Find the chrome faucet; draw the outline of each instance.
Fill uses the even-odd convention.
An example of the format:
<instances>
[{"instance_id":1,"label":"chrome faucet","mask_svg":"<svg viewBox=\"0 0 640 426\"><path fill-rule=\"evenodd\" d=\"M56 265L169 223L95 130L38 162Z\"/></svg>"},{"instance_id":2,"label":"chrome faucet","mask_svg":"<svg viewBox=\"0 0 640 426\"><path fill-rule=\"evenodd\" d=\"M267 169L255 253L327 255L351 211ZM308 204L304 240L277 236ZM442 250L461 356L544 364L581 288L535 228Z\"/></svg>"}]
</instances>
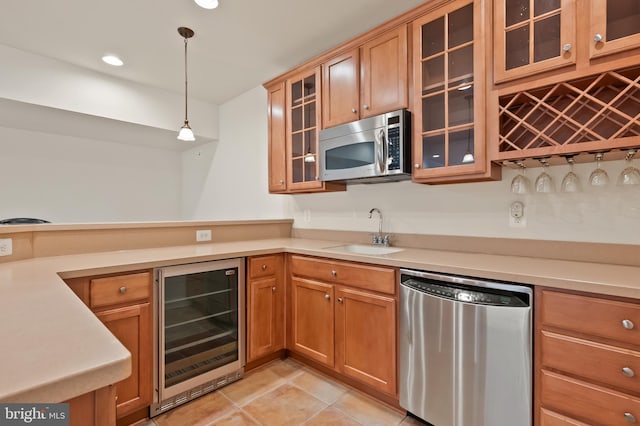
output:
<instances>
[{"instance_id":1,"label":"chrome faucet","mask_svg":"<svg viewBox=\"0 0 640 426\"><path fill-rule=\"evenodd\" d=\"M372 244L377 245L389 246L389 235L383 235L382 230L383 217L381 211L377 208L372 208L369 212L369 219L372 219L373 213L377 211L379 218L379 222L378 233L373 235L372 240Z\"/></svg>"}]
</instances>

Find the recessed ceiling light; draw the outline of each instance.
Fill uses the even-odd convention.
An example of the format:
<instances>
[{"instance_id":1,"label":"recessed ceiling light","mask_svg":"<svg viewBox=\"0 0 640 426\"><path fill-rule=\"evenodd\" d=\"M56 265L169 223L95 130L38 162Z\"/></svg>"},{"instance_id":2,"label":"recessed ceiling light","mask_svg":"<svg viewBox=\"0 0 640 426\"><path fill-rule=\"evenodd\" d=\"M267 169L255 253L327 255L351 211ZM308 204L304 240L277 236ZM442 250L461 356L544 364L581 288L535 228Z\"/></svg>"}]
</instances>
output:
<instances>
[{"instance_id":1,"label":"recessed ceiling light","mask_svg":"<svg viewBox=\"0 0 640 426\"><path fill-rule=\"evenodd\" d=\"M119 67L123 65L124 63L120 58L114 55L106 55L102 57L103 62L104 62L110 65Z\"/></svg>"},{"instance_id":2,"label":"recessed ceiling light","mask_svg":"<svg viewBox=\"0 0 640 426\"><path fill-rule=\"evenodd\" d=\"M219 5L219 1L217 0L194 0L197 5L203 8L208 9L214 9L218 7Z\"/></svg>"}]
</instances>

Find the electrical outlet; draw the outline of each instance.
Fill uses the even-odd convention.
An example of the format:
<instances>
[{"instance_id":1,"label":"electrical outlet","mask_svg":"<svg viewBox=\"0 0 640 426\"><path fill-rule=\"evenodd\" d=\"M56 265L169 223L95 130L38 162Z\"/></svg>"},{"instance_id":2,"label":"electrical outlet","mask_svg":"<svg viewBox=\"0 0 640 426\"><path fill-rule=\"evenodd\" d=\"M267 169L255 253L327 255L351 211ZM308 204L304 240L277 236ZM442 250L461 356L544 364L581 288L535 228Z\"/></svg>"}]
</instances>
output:
<instances>
[{"instance_id":1,"label":"electrical outlet","mask_svg":"<svg viewBox=\"0 0 640 426\"><path fill-rule=\"evenodd\" d=\"M197 230L196 233L196 241L200 242L205 241L211 241L212 237L212 235L211 230Z\"/></svg>"},{"instance_id":2,"label":"electrical outlet","mask_svg":"<svg viewBox=\"0 0 640 426\"><path fill-rule=\"evenodd\" d=\"M522 228L526 227L525 207L523 203L519 201L515 201L510 205L509 214L509 223L510 227L515 227Z\"/></svg>"},{"instance_id":3,"label":"electrical outlet","mask_svg":"<svg viewBox=\"0 0 640 426\"><path fill-rule=\"evenodd\" d=\"M0 256L7 256L12 255L12 240L13 239L10 238L6 239L0 239Z\"/></svg>"}]
</instances>

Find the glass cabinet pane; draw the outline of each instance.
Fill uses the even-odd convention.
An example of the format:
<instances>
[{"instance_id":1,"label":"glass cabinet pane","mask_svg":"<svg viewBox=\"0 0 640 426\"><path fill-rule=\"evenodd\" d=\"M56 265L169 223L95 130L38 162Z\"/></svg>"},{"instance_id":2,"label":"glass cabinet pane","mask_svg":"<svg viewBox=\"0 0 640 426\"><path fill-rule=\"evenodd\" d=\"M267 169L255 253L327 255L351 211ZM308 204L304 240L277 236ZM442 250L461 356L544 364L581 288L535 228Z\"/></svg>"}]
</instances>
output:
<instances>
[{"instance_id":1,"label":"glass cabinet pane","mask_svg":"<svg viewBox=\"0 0 640 426\"><path fill-rule=\"evenodd\" d=\"M448 114L449 122L449 126L455 126L474 122L473 121L473 90L469 89L465 90L454 89L449 91L448 96L448 105L449 109Z\"/></svg>"},{"instance_id":2,"label":"glass cabinet pane","mask_svg":"<svg viewBox=\"0 0 640 426\"><path fill-rule=\"evenodd\" d=\"M471 83L473 76L473 45L469 45L465 47L454 51L449 54L448 69L449 75L448 77L449 81L449 87L454 86Z\"/></svg>"},{"instance_id":3,"label":"glass cabinet pane","mask_svg":"<svg viewBox=\"0 0 640 426\"><path fill-rule=\"evenodd\" d=\"M463 160L467 153L474 154L474 133L473 128L468 128L470 129L457 132L452 132L449 136L449 165L459 165L466 164Z\"/></svg>"},{"instance_id":4,"label":"glass cabinet pane","mask_svg":"<svg viewBox=\"0 0 640 426\"><path fill-rule=\"evenodd\" d=\"M294 183L298 183L303 182L303 159L301 158L297 158L292 161L292 179Z\"/></svg>"},{"instance_id":5,"label":"glass cabinet pane","mask_svg":"<svg viewBox=\"0 0 640 426\"><path fill-rule=\"evenodd\" d=\"M303 135L300 131L300 133L296 133L292 135L292 156L294 157L298 157L303 155L304 151L303 139Z\"/></svg>"},{"instance_id":6,"label":"glass cabinet pane","mask_svg":"<svg viewBox=\"0 0 640 426\"><path fill-rule=\"evenodd\" d=\"M530 19L529 0L504 0L505 2L506 26L508 27L513 25L524 21Z\"/></svg>"},{"instance_id":7,"label":"glass cabinet pane","mask_svg":"<svg viewBox=\"0 0 640 426\"><path fill-rule=\"evenodd\" d=\"M299 131L303 129L302 108L302 106L298 107L296 107L292 109L291 115L292 119L292 131L294 132Z\"/></svg>"},{"instance_id":8,"label":"glass cabinet pane","mask_svg":"<svg viewBox=\"0 0 640 426\"><path fill-rule=\"evenodd\" d=\"M506 69L508 70L520 67L529 64L529 27L525 26L514 30L506 31L506 48L505 57Z\"/></svg>"},{"instance_id":9,"label":"glass cabinet pane","mask_svg":"<svg viewBox=\"0 0 640 426\"><path fill-rule=\"evenodd\" d=\"M294 83L293 83L291 87L292 97L292 101L293 105L296 105L302 102L302 81L298 81Z\"/></svg>"},{"instance_id":10,"label":"glass cabinet pane","mask_svg":"<svg viewBox=\"0 0 640 426\"><path fill-rule=\"evenodd\" d=\"M444 17L443 17L426 24L422 26L422 58L426 58L435 54L442 52L444 49Z\"/></svg>"},{"instance_id":11,"label":"glass cabinet pane","mask_svg":"<svg viewBox=\"0 0 640 426\"><path fill-rule=\"evenodd\" d=\"M534 27L534 62L537 62L555 57L559 55L561 50L560 42L560 15L558 14L535 22Z\"/></svg>"},{"instance_id":12,"label":"glass cabinet pane","mask_svg":"<svg viewBox=\"0 0 640 426\"><path fill-rule=\"evenodd\" d=\"M445 135L443 134L433 136L423 137L422 143L423 147L423 169L442 167L445 165Z\"/></svg>"},{"instance_id":13,"label":"glass cabinet pane","mask_svg":"<svg viewBox=\"0 0 640 426\"><path fill-rule=\"evenodd\" d=\"M560 0L534 0L534 16L540 16L540 15L560 9L561 5Z\"/></svg>"},{"instance_id":14,"label":"glass cabinet pane","mask_svg":"<svg viewBox=\"0 0 640 426\"><path fill-rule=\"evenodd\" d=\"M310 153L315 154L316 152L316 134L315 130L310 130L306 131L304 136L305 142L305 149L304 154Z\"/></svg>"},{"instance_id":15,"label":"glass cabinet pane","mask_svg":"<svg viewBox=\"0 0 640 426\"><path fill-rule=\"evenodd\" d=\"M304 105L304 128L306 129L311 128L316 126L316 106L315 102L314 102Z\"/></svg>"},{"instance_id":16,"label":"glass cabinet pane","mask_svg":"<svg viewBox=\"0 0 640 426\"><path fill-rule=\"evenodd\" d=\"M304 162L305 172L305 181L314 181L316 176L316 166L317 162L313 161L315 162Z\"/></svg>"},{"instance_id":17,"label":"glass cabinet pane","mask_svg":"<svg viewBox=\"0 0 640 426\"><path fill-rule=\"evenodd\" d=\"M640 33L640 0L608 0L606 8L606 40L610 41Z\"/></svg>"},{"instance_id":18,"label":"glass cabinet pane","mask_svg":"<svg viewBox=\"0 0 640 426\"><path fill-rule=\"evenodd\" d=\"M469 5L453 12L449 14L448 25L448 48L450 49L465 43L473 41L473 4L469 4Z\"/></svg>"},{"instance_id":19,"label":"glass cabinet pane","mask_svg":"<svg viewBox=\"0 0 640 426\"><path fill-rule=\"evenodd\" d=\"M422 71L423 90L423 94L433 93L434 91L438 91L444 89L444 54L423 62Z\"/></svg>"},{"instance_id":20,"label":"glass cabinet pane","mask_svg":"<svg viewBox=\"0 0 640 426\"><path fill-rule=\"evenodd\" d=\"M423 119L422 130L427 131L436 130L444 128L445 121L444 112L445 108L444 101L444 94L438 94L440 95L431 96L424 98L422 104L422 113Z\"/></svg>"}]
</instances>

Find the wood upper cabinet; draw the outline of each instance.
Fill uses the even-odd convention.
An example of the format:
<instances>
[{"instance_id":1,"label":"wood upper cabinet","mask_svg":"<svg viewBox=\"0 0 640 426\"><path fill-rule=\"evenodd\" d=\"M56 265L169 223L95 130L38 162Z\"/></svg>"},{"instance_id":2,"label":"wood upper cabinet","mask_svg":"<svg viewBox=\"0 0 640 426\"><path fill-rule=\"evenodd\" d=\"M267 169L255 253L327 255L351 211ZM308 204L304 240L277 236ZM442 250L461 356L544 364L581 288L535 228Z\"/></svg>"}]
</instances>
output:
<instances>
[{"instance_id":1,"label":"wood upper cabinet","mask_svg":"<svg viewBox=\"0 0 640 426\"><path fill-rule=\"evenodd\" d=\"M291 349L316 361L332 367L334 366L334 309L333 304L334 290L333 285L296 277L292 277L291 282L291 314L292 318L291 333Z\"/></svg>"},{"instance_id":2,"label":"wood upper cabinet","mask_svg":"<svg viewBox=\"0 0 640 426\"><path fill-rule=\"evenodd\" d=\"M483 1L458 0L448 3L413 22L414 103L413 180L422 183L441 183L442 179L469 180L476 177L483 180L499 177L491 175L494 171L487 160L485 141L485 57L484 42Z\"/></svg>"},{"instance_id":3,"label":"wood upper cabinet","mask_svg":"<svg viewBox=\"0 0 640 426\"><path fill-rule=\"evenodd\" d=\"M322 65L323 87L322 108L323 118L322 127L326 128L383 113L408 107L407 94L408 56L407 49L407 26L403 25L369 41L360 47L334 57Z\"/></svg>"},{"instance_id":4,"label":"wood upper cabinet","mask_svg":"<svg viewBox=\"0 0 640 426\"><path fill-rule=\"evenodd\" d=\"M591 8L590 12L591 24L590 57L595 58L632 49L640 48L640 3L636 0L591 0Z\"/></svg>"},{"instance_id":5,"label":"wood upper cabinet","mask_svg":"<svg viewBox=\"0 0 640 426\"><path fill-rule=\"evenodd\" d=\"M253 361L284 348L284 301L285 291L283 269L283 254L252 257L248 259L249 278L247 284L247 362Z\"/></svg>"},{"instance_id":6,"label":"wood upper cabinet","mask_svg":"<svg viewBox=\"0 0 640 426\"><path fill-rule=\"evenodd\" d=\"M341 55L330 60L322 66L323 86L323 92L322 113L323 120L322 127L326 128L345 123L359 119L360 104L359 99L359 53L357 49Z\"/></svg>"},{"instance_id":7,"label":"wood upper cabinet","mask_svg":"<svg viewBox=\"0 0 640 426\"><path fill-rule=\"evenodd\" d=\"M116 411L117 417L121 418L149 406L152 402L153 382L153 321L151 305L152 299L152 271L144 271L133 273L66 279L66 283L86 305L90 307L96 315L131 354L132 372L131 376L115 384L115 391L117 399Z\"/></svg>"},{"instance_id":8,"label":"wood upper cabinet","mask_svg":"<svg viewBox=\"0 0 640 426\"><path fill-rule=\"evenodd\" d=\"M269 191L273 193L282 192L286 191L287 187L286 146L286 121L285 117L286 97L285 82L280 82L272 86L267 88L268 96L268 162L269 184Z\"/></svg>"},{"instance_id":9,"label":"wood upper cabinet","mask_svg":"<svg viewBox=\"0 0 640 426\"><path fill-rule=\"evenodd\" d=\"M496 48L494 60L494 81L498 83L576 63L576 0L494 0L494 37Z\"/></svg>"},{"instance_id":10,"label":"wood upper cabinet","mask_svg":"<svg viewBox=\"0 0 640 426\"><path fill-rule=\"evenodd\" d=\"M585 424L622 425L636 422L640 417L640 340L638 328L640 321L640 305L631 301L612 300L592 295L573 294L538 288L535 295L537 301L536 348L536 411L537 425L581 425Z\"/></svg>"},{"instance_id":11,"label":"wood upper cabinet","mask_svg":"<svg viewBox=\"0 0 640 426\"><path fill-rule=\"evenodd\" d=\"M396 391L396 306L394 298L354 289L338 286L335 293L336 301L335 308L335 359L336 369L342 373L366 383L371 387L393 396Z\"/></svg>"}]
</instances>

